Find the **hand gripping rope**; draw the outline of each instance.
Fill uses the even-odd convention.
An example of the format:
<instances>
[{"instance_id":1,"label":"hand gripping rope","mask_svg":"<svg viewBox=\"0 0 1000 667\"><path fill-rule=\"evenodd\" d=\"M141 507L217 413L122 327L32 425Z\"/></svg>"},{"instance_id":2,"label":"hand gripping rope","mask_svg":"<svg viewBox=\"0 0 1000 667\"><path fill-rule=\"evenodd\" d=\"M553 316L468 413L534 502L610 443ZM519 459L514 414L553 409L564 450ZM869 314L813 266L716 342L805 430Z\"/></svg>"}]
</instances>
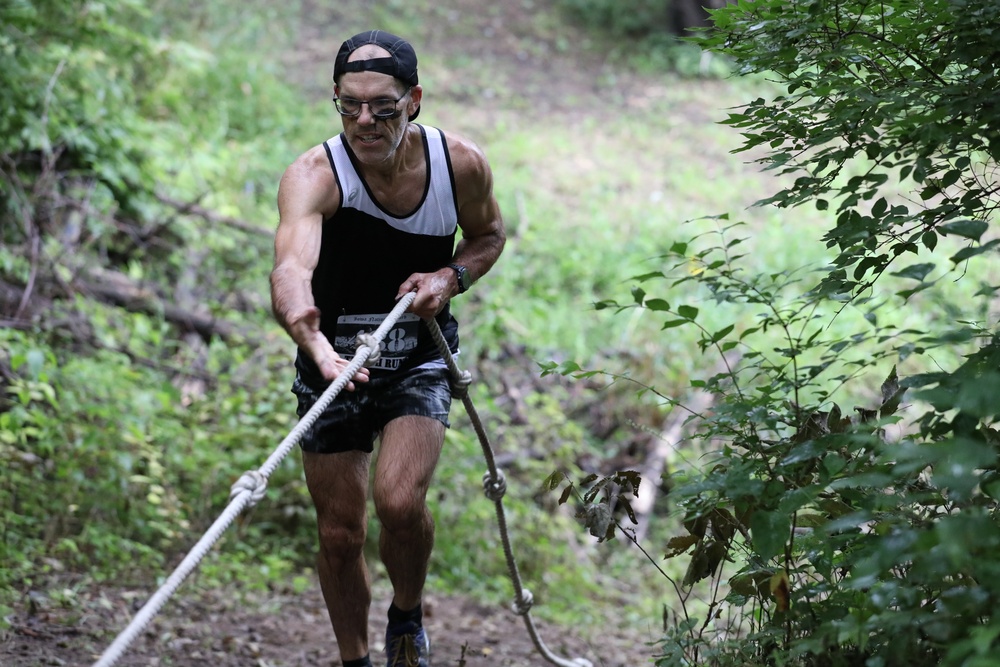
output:
<instances>
[{"instance_id":1,"label":"hand gripping rope","mask_svg":"<svg viewBox=\"0 0 1000 667\"><path fill-rule=\"evenodd\" d=\"M187 577L196 567L233 521L245 510L253 507L265 496L269 477L323 412L362 366L377 359L381 342L414 300L415 293L403 296L374 333L359 336L359 346L351 362L309 410L259 469L245 472L231 487L230 500L224 511L166 580L95 663L92 667L112 667L116 663ZM522 587L509 541L502 501L507 486L502 473L496 469L493 453L481 423L467 394L467 388L471 381L471 375L458 369L435 320L431 319L426 322L456 381L458 389L478 435L490 470L483 478L487 497L494 501L508 565L517 595L513 608L516 613L522 615L535 646L545 659L561 667L591 667L591 662L581 658L569 661L552 654L539 637L529 613L532 602L531 593Z\"/></svg>"}]
</instances>

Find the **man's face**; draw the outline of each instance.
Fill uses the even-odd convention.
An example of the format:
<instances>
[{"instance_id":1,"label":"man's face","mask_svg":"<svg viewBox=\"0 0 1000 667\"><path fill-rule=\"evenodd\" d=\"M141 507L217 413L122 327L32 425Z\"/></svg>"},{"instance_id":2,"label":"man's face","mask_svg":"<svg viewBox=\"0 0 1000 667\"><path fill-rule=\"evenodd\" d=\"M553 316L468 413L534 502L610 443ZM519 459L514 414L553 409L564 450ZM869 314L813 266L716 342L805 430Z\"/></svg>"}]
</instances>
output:
<instances>
[{"instance_id":1,"label":"man's face","mask_svg":"<svg viewBox=\"0 0 1000 667\"><path fill-rule=\"evenodd\" d=\"M386 101L399 100L394 107L402 112L398 117L386 120L377 119L373 113L370 104L361 104L359 116L341 116L347 141L358 159L364 164L376 165L391 159L404 137L409 117L416 109L420 93L419 85L408 90L405 85L391 76L375 72L353 72L344 74L335 90L337 96L343 100L370 102L380 101L376 108Z\"/></svg>"}]
</instances>

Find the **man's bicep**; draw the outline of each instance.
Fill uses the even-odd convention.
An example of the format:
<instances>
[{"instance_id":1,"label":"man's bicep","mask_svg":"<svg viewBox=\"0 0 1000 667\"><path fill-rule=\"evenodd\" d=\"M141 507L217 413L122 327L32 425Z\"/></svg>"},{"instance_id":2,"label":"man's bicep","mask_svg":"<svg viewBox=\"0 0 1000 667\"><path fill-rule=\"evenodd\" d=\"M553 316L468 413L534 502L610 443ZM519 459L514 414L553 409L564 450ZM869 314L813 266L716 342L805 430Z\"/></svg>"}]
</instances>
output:
<instances>
[{"instance_id":1,"label":"man's bicep","mask_svg":"<svg viewBox=\"0 0 1000 667\"><path fill-rule=\"evenodd\" d=\"M278 194L278 204L279 222L275 237L275 265L285 264L311 272L315 268L318 261L322 230L324 195L321 184L315 183L308 173L304 174L291 168L282 179Z\"/></svg>"}]
</instances>

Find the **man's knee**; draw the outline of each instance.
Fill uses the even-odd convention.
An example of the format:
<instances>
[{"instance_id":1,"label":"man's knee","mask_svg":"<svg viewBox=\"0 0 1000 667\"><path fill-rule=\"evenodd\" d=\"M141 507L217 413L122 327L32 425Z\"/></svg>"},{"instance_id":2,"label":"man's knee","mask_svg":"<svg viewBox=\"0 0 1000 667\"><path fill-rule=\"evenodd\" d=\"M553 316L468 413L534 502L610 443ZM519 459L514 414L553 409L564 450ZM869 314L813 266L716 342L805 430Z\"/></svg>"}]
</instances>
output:
<instances>
[{"instance_id":1,"label":"man's knee","mask_svg":"<svg viewBox=\"0 0 1000 667\"><path fill-rule=\"evenodd\" d=\"M319 521L319 539L321 548L326 556L336 558L340 560L350 560L361 556L366 538L366 529L364 524L350 526L328 521Z\"/></svg>"},{"instance_id":2,"label":"man's knee","mask_svg":"<svg viewBox=\"0 0 1000 667\"><path fill-rule=\"evenodd\" d=\"M376 512L383 528L391 532L410 529L420 526L426 514L426 506L422 498L414 497L397 493L388 495L376 501Z\"/></svg>"}]
</instances>

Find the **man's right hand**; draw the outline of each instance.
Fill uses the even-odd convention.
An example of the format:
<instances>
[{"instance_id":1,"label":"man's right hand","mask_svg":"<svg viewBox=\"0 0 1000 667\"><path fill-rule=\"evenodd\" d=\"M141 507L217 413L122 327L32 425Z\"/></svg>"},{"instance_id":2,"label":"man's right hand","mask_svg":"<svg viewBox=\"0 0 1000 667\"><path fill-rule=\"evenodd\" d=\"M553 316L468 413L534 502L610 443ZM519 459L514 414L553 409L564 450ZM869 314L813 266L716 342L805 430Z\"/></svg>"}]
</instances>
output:
<instances>
[{"instance_id":1,"label":"man's right hand","mask_svg":"<svg viewBox=\"0 0 1000 667\"><path fill-rule=\"evenodd\" d=\"M317 366L321 374L325 380L332 382L346 370L350 362L337 354L327 338L320 330L320 310L315 307L310 307L290 326L290 332L293 338L309 355ZM355 391L355 382L362 383L369 381L369 369L362 367L355 374L345 387L348 391Z\"/></svg>"}]
</instances>

